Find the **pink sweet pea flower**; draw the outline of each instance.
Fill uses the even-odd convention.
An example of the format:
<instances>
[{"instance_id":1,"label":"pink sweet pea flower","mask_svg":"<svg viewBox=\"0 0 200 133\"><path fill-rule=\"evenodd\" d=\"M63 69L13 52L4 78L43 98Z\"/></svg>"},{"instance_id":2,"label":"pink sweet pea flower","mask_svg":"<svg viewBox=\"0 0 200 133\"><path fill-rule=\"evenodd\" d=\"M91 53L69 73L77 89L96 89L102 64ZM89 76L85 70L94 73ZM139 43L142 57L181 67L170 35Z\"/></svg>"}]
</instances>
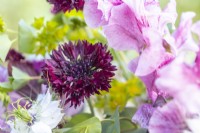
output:
<instances>
[{"instance_id":1,"label":"pink sweet pea flower","mask_svg":"<svg viewBox=\"0 0 200 133\"><path fill-rule=\"evenodd\" d=\"M160 8L158 2L151 0L153 1L134 0L136 1L128 0L124 0L125 3L117 6L111 10L111 15L109 19L109 23L103 27L106 36L108 40L108 44L112 47L118 50L132 50L130 49L136 50L139 54L138 61L136 64L137 66L134 72L137 76L143 76L147 75L151 73L159 67L164 62L169 59L171 55L167 51L164 45L164 35L169 33L165 24L170 23L174 24L176 17L175 7L176 5L175 1L171 0L169 4L171 5L162 12ZM168 16L172 15L174 19L170 21Z\"/></svg>"},{"instance_id":2,"label":"pink sweet pea flower","mask_svg":"<svg viewBox=\"0 0 200 133\"><path fill-rule=\"evenodd\" d=\"M159 107L156 109L151 117L149 124L149 132L156 133L162 132L166 133L170 132L175 133L189 132L190 133L198 133L200 129L198 125L200 121L200 99L199 101L200 93L200 81L199 83L200 71L199 63L200 57L200 52L198 52L196 58L195 62L193 64L189 64L184 61L184 54L179 55L178 57L169 64L158 71L158 77L155 82L157 89L172 96L173 99L168 103L162 107Z\"/></svg>"},{"instance_id":3,"label":"pink sweet pea flower","mask_svg":"<svg viewBox=\"0 0 200 133\"><path fill-rule=\"evenodd\" d=\"M184 56L183 54L179 56L171 63L158 71L158 75L159 75L155 83L157 87L161 91L167 93L172 96L176 96L178 92L182 91L185 89L183 88L188 88L191 86L199 86L199 75L200 70L198 66L197 68L198 63L195 64L193 66L188 64L184 62ZM198 61L198 57L196 60Z\"/></svg>"}]
</instances>

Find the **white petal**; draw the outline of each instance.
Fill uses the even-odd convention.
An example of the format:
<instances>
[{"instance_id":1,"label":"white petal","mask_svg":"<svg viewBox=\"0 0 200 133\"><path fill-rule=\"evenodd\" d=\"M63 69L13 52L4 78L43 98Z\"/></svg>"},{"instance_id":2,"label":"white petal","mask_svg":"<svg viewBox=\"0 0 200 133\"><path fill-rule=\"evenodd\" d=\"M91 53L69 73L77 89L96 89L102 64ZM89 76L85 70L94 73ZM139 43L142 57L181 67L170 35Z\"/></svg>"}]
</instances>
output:
<instances>
[{"instance_id":1,"label":"white petal","mask_svg":"<svg viewBox=\"0 0 200 133\"><path fill-rule=\"evenodd\" d=\"M42 122L36 122L31 128L32 132L35 133L52 133L51 128L47 125Z\"/></svg>"}]
</instances>

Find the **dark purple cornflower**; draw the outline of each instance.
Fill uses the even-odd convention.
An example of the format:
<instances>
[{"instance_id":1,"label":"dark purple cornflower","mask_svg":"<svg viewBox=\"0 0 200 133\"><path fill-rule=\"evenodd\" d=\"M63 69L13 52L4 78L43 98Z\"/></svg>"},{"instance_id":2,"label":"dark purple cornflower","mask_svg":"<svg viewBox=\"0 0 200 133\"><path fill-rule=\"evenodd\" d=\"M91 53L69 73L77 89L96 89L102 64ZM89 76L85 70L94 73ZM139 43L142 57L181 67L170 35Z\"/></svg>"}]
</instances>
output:
<instances>
[{"instance_id":1,"label":"dark purple cornflower","mask_svg":"<svg viewBox=\"0 0 200 133\"><path fill-rule=\"evenodd\" d=\"M75 44L71 42L59 46L58 50L53 51L50 59L46 61L46 64L43 70L43 76L50 84L55 92L59 94L65 104L69 103L76 108L80 103L84 101L84 98L88 98L95 93L100 95L100 91L109 91L110 85L111 80L114 75L114 71L117 69L110 62L114 59L109 51L108 51L106 46L101 43L97 43L93 45L85 41L79 41Z\"/></svg>"},{"instance_id":2,"label":"dark purple cornflower","mask_svg":"<svg viewBox=\"0 0 200 133\"><path fill-rule=\"evenodd\" d=\"M57 13L61 11L65 12L67 11L71 11L72 9L81 10L83 9L84 4L84 0L46 0L50 3L53 4L53 8L52 11L53 13Z\"/></svg>"}]
</instances>

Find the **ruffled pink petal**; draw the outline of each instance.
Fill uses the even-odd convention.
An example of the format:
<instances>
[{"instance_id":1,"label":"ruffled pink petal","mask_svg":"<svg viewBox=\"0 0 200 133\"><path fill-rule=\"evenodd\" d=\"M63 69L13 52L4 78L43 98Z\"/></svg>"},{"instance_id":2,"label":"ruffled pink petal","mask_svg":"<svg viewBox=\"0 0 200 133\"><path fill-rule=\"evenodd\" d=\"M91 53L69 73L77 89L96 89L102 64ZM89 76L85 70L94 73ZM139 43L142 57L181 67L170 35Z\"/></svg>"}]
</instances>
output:
<instances>
[{"instance_id":1,"label":"ruffled pink petal","mask_svg":"<svg viewBox=\"0 0 200 133\"><path fill-rule=\"evenodd\" d=\"M138 65L136 70L135 75L140 76L144 76L149 74L156 70L165 60L166 52L162 44L162 38L159 33L158 33L152 29L146 28L148 29L143 29L144 36L145 36L148 43L146 44L149 44L144 50L140 56L139 59Z\"/></svg>"},{"instance_id":2,"label":"ruffled pink petal","mask_svg":"<svg viewBox=\"0 0 200 133\"><path fill-rule=\"evenodd\" d=\"M183 58L185 57L181 56L178 56L174 61L166 66L159 70L158 71L158 77L155 83L160 92L166 93L172 96L176 96L177 93L181 91L188 86L189 86L192 84L196 84L196 78L197 78L195 74L191 68L185 64L184 63Z\"/></svg>"},{"instance_id":3,"label":"ruffled pink petal","mask_svg":"<svg viewBox=\"0 0 200 133\"><path fill-rule=\"evenodd\" d=\"M97 27L103 23L102 20L103 22L102 18L103 14L98 8L98 2L95 0L86 0L85 2L83 11L86 24L89 26L94 28Z\"/></svg>"},{"instance_id":4,"label":"ruffled pink petal","mask_svg":"<svg viewBox=\"0 0 200 133\"><path fill-rule=\"evenodd\" d=\"M138 44L138 43L135 37L132 36L131 33L119 25L107 25L109 26L104 26L104 32L107 38L109 46L117 50L128 50L133 49L137 51L138 51L138 48L136 44Z\"/></svg>"},{"instance_id":5,"label":"ruffled pink petal","mask_svg":"<svg viewBox=\"0 0 200 133\"><path fill-rule=\"evenodd\" d=\"M140 28L137 24L137 20L136 20L134 15L131 10L130 10L126 4L121 4L112 9L111 14L112 14L109 20L109 24L108 25L103 27L105 35L106 35L108 42L109 45L114 48L118 50L128 50L133 49L137 51L138 51L138 48L142 46L144 42L142 35L142 32Z\"/></svg>"},{"instance_id":6,"label":"ruffled pink petal","mask_svg":"<svg viewBox=\"0 0 200 133\"><path fill-rule=\"evenodd\" d=\"M170 1L167 5L163 11L160 16L161 16L159 19L159 28L162 32L164 29L162 29L166 27L166 24L170 24L168 23L172 24L173 27L175 23L178 15L177 16L176 5L176 1L174 0L170 0Z\"/></svg>"},{"instance_id":7,"label":"ruffled pink petal","mask_svg":"<svg viewBox=\"0 0 200 133\"><path fill-rule=\"evenodd\" d=\"M154 102L156 99L158 95L158 91L155 85L155 81L157 77L157 72L156 71L148 75L140 77L141 79L145 85L147 90L148 98Z\"/></svg>"}]
</instances>

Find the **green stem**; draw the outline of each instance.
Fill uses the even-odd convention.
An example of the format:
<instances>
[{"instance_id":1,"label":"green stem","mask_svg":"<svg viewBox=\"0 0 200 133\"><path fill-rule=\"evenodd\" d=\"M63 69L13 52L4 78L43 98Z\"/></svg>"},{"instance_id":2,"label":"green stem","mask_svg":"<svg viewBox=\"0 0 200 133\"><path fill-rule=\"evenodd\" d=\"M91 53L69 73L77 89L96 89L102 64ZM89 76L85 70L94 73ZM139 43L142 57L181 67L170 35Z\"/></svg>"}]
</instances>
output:
<instances>
[{"instance_id":1,"label":"green stem","mask_svg":"<svg viewBox=\"0 0 200 133\"><path fill-rule=\"evenodd\" d=\"M92 105L92 103L89 97L87 100L87 101L92 115L95 116L94 109Z\"/></svg>"}]
</instances>

